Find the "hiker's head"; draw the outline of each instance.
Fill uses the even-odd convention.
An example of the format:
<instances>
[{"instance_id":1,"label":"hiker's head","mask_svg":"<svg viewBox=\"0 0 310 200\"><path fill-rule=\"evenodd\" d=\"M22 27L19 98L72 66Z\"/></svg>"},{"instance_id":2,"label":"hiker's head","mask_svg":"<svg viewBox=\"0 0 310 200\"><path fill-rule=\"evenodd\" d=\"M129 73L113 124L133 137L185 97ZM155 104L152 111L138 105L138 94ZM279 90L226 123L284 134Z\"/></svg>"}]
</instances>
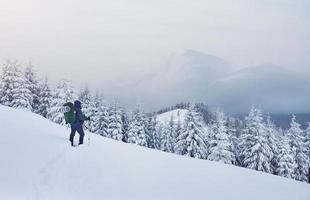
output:
<instances>
[{"instance_id":1,"label":"hiker's head","mask_svg":"<svg viewBox=\"0 0 310 200\"><path fill-rule=\"evenodd\" d=\"M79 100L75 100L77 101L74 101L74 107L81 109L81 102Z\"/></svg>"}]
</instances>

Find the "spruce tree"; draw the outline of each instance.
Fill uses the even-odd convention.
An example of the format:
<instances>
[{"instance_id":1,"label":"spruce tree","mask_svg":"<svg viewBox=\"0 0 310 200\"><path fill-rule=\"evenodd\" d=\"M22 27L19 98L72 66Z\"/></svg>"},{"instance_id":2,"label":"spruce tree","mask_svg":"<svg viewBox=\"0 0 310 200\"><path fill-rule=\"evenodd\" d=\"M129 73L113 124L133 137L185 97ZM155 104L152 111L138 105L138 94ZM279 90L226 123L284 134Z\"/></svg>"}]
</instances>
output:
<instances>
[{"instance_id":1,"label":"spruce tree","mask_svg":"<svg viewBox=\"0 0 310 200\"><path fill-rule=\"evenodd\" d=\"M24 76L25 76L26 83L25 85L27 88L31 93L32 99L31 103L32 111L35 113L39 114L40 98L39 100L40 90L41 89L39 83L36 73L34 71L33 66L31 62L29 62L29 63L25 70Z\"/></svg>"},{"instance_id":2,"label":"spruce tree","mask_svg":"<svg viewBox=\"0 0 310 200\"><path fill-rule=\"evenodd\" d=\"M102 95L97 93L95 96L94 101L95 111L91 117L91 131L99 135L107 137L108 136L108 132L109 116L108 107L106 106Z\"/></svg>"},{"instance_id":3,"label":"spruce tree","mask_svg":"<svg viewBox=\"0 0 310 200\"><path fill-rule=\"evenodd\" d=\"M271 162L272 172L275 173L275 169L277 168L277 156L279 153L279 145L277 141L281 140L280 139L280 135L275 125L271 120L271 117L269 116L267 116L266 129L266 135L268 143L272 151L272 157Z\"/></svg>"},{"instance_id":4,"label":"spruce tree","mask_svg":"<svg viewBox=\"0 0 310 200\"><path fill-rule=\"evenodd\" d=\"M53 90L52 98L50 103L50 107L48 110L48 118L52 121L56 123L64 125L65 121L63 111L63 105L67 102L73 102L74 100L74 93L73 88L71 85L70 81L66 79L61 79L58 83L54 91Z\"/></svg>"},{"instance_id":5,"label":"spruce tree","mask_svg":"<svg viewBox=\"0 0 310 200\"><path fill-rule=\"evenodd\" d=\"M115 102L111 107L110 112L109 122L108 127L108 137L112 138L113 139L121 141L123 140L123 136L122 119L121 112L118 108Z\"/></svg>"},{"instance_id":6,"label":"spruce tree","mask_svg":"<svg viewBox=\"0 0 310 200\"><path fill-rule=\"evenodd\" d=\"M230 164L234 164L236 159L233 151L233 147L232 143L231 138L228 134L228 131L226 125L226 118L223 112L219 111L217 111L215 115L216 117L214 122L211 126L211 131L208 142L209 144L209 151L208 160L221 162L223 163Z\"/></svg>"},{"instance_id":7,"label":"spruce tree","mask_svg":"<svg viewBox=\"0 0 310 200\"><path fill-rule=\"evenodd\" d=\"M281 141L279 145L279 152L277 156L277 165L276 170L275 170L277 175L280 176L292 179L295 179L295 172L297 165L295 161L295 157L291 147L289 143L289 139L285 136L281 136Z\"/></svg>"},{"instance_id":8,"label":"spruce tree","mask_svg":"<svg viewBox=\"0 0 310 200\"><path fill-rule=\"evenodd\" d=\"M88 117L92 116L93 112L92 104L93 98L91 92L87 86L86 86L80 90L78 96L78 100L81 101L82 105L82 111L84 115ZM91 126L91 122L89 121L85 121L85 126L88 131L91 131L92 128L89 126Z\"/></svg>"},{"instance_id":9,"label":"spruce tree","mask_svg":"<svg viewBox=\"0 0 310 200\"><path fill-rule=\"evenodd\" d=\"M48 113L49 107L50 109L51 95L51 91L50 87L48 83L48 79L46 77L43 82L41 82L39 86L40 87L39 91L38 100L39 107L38 105L38 114L39 114L46 118Z\"/></svg>"},{"instance_id":10,"label":"spruce tree","mask_svg":"<svg viewBox=\"0 0 310 200\"><path fill-rule=\"evenodd\" d=\"M174 119L172 114L170 121L165 125L163 130L161 134L161 142L160 149L163 151L171 153L174 153L174 148L176 144L175 145L176 141L175 135L176 136L175 124Z\"/></svg>"},{"instance_id":11,"label":"spruce tree","mask_svg":"<svg viewBox=\"0 0 310 200\"><path fill-rule=\"evenodd\" d=\"M28 88L27 86L27 82L23 74L20 69L20 65L19 65L16 60L15 62L7 61L3 68L3 73L1 83L1 89L0 100L1 104L12 107L27 110L31 110L32 108L31 104L32 104L33 99L32 98L31 92Z\"/></svg>"},{"instance_id":12,"label":"spruce tree","mask_svg":"<svg viewBox=\"0 0 310 200\"><path fill-rule=\"evenodd\" d=\"M192 106L190 106L189 110L186 115L184 125L180 134L177 140L177 143L175 147L175 152L178 154L202 159L206 159L207 157L207 146L204 140L205 136L204 135L204 131L202 123L202 119L198 112L196 112L195 108Z\"/></svg>"},{"instance_id":13,"label":"spruce tree","mask_svg":"<svg viewBox=\"0 0 310 200\"><path fill-rule=\"evenodd\" d=\"M128 115L125 109L123 108L120 109L121 114L122 126L123 138L123 142L126 142L127 140L127 134L129 126L129 122Z\"/></svg>"},{"instance_id":14,"label":"spruce tree","mask_svg":"<svg viewBox=\"0 0 310 200\"><path fill-rule=\"evenodd\" d=\"M14 83L13 85L16 76L17 76L13 66L11 65L16 65L16 63L12 63L12 62L8 60L5 64L2 69L2 75L0 81L0 102L2 105L11 106L11 102L13 101L13 95L12 91L14 88Z\"/></svg>"},{"instance_id":15,"label":"spruce tree","mask_svg":"<svg viewBox=\"0 0 310 200\"><path fill-rule=\"evenodd\" d=\"M240 158L240 154L241 150L240 149L240 145L239 145L241 141L240 136L242 132L242 122L239 120L229 117L227 122L228 134L231 138L231 140L233 148L233 152L236 160L234 164L238 166L239 166L243 165L240 163L242 163Z\"/></svg>"},{"instance_id":16,"label":"spruce tree","mask_svg":"<svg viewBox=\"0 0 310 200\"><path fill-rule=\"evenodd\" d=\"M308 181L310 184L310 123L308 123L308 126L306 130L305 131L305 142L306 154L308 158Z\"/></svg>"},{"instance_id":17,"label":"spruce tree","mask_svg":"<svg viewBox=\"0 0 310 200\"><path fill-rule=\"evenodd\" d=\"M147 130L146 134L148 135L147 139L148 147L151 148L156 149L160 149L160 138L159 133L157 129L157 125L156 115L149 115L147 118L148 122L147 123Z\"/></svg>"},{"instance_id":18,"label":"spruce tree","mask_svg":"<svg viewBox=\"0 0 310 200\"><path fill-rule=\"evenodd\" d=\"M287 132L287 136L289 137L290 141L290 145L293 151L295 159L297 166L295 169L295 179L300 181L307 182L308 182L309 164L309 157L307 157L306 152L306 147L305 140L306 140L301 129L301 125L296 121L296 116L294 115L293 114L292 119L290 124L290 128Z\"/></svg>"},{"instance_id":19,"label":"spruce tree","mask_svg":"<svg viewBox=\"0 0 310 200\"><path fill-rule=\"evenodd\" d=\"M147 147L147 139L145 131L145 120L143 112L138 108L134 111L133 116L130 122L129 127L127 134L127 142L129 143L133 143L138 145Z\"/></svg>"},{"instance_id":20,"label":"spruce tree","mask_svg":"<svg viewBox=\"0 0 310 200\"><path fill-rule=\"evenodd\" d=\"M260 110L253 107L250 112L250 113L246 118L245 123L245 127L241 136L241 140L240 147L241 151L240 155L242 160L242 164L244 167L252 169L269 173L273 173L273 168L271 163L273 156L273 152L268 141L266 126L263 122L263 118Z\"/></svg>"}]
</instances>

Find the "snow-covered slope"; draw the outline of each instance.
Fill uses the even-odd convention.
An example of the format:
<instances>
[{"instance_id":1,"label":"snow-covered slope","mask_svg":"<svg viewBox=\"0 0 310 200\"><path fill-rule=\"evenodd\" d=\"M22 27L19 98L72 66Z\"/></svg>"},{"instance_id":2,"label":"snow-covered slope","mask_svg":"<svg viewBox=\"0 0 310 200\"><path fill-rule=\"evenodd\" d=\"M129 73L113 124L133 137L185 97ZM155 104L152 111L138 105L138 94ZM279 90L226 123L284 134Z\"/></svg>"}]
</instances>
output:
<instances>
[{"instance_id":1,"label":"snow-covered slope","mask_svg":"<svg viewBox=\"0 0 310 200\"><path fill-rule=\"evenodd\" d=\"M157 117L156 119L158 123L163 125L169 123L169 120L170 122L172 118L175 123L177 123L179 119L182 124L185 118L186 114L189 111L186 109L176 109L171 111L170 111L162 113L162 114L157 115Z\"/></svg>"},{"instance_id":2,"label":"snow-covered slope","mask_svg":"<svg viewBox=\"0 0 310 200\"><path fill-rule=\"evenodd\" d=\"M69 130L53 123L37 115L31 113L0 106L0 155L1 159L0 170L0 199L8 200L13 199L55 199L59 200L100 199L130 199L134 200L145 199L158 199L162 200L183 199L234 199L243 200L279 199L283 200L294 199L298 200L309 199L310 195L310 185L275 176L235 167L202 160L198 160L165 153L115 141L91 134L90 146L86 144L77 148L70 148L68 138Z\"/></svg>"}]
</instances>

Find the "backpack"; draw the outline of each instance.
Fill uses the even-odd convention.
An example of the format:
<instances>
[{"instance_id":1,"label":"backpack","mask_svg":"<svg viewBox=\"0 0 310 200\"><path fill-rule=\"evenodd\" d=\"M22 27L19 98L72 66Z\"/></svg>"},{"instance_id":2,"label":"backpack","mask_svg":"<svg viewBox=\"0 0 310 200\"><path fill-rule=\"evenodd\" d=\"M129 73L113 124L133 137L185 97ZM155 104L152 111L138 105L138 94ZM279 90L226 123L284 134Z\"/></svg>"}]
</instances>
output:
<instances>
[{"instance_id":1,"label":"backpack","mask_svg":"<svg viewBox=\"0 0 310 200\"><path fill-rule=\"evenodd\" d=\"M75 121L75 111L74 104L72 102L68 102L66 103L62 106L66 107L66 112L64 112L65 123L68 124L74 123Z\"/></svg>"}]
</instances>

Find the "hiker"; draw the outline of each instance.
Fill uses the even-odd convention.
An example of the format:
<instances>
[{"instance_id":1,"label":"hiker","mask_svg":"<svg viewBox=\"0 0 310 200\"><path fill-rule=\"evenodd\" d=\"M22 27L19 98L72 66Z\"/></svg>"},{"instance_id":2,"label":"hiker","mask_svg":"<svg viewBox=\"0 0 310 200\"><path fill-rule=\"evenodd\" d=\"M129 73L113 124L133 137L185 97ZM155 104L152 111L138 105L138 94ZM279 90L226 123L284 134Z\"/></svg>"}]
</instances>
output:
<instances>
[{"instance_id":1,"label":"hiker","mask_svg":"<svg viewBox=\"0 0 310 200\"><path fill-rule=\"evenodd\" d=\"M80 100L79 102L77 99L74 103L75 116L75 120L69 125L71 125L71 129L70 140L72 146L74 146L74 144L73 142L76 131L78 132L80 137L79 138L79 145L83 144L84 134L83 125L84 121L89 120L90 120L90 117L86 117L82 112L81 109L82 109Z\"/></svg>"}]
</instances>

